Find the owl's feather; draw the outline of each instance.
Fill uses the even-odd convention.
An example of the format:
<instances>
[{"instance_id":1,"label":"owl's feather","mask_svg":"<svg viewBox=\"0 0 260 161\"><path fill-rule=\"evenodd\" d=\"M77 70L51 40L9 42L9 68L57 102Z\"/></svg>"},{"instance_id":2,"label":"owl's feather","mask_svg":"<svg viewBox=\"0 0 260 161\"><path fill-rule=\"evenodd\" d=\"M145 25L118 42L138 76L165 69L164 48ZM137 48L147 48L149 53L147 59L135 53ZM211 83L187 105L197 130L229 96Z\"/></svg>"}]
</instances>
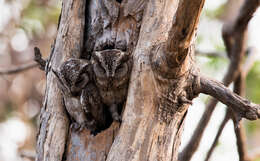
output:
<instances>
[{"instance_id":1,"label":"owl's feather","mask_svg":"<svg viewBox=\"0 0 260 161\"><path fill-rule=\"evenodd\" d=\"M114 120L120 120L120 116L119 116L118 112L122 110L122 105L126 99L130 74L131 70L131 66L132 62L129 54L116 49L107 49L109 50L97 51L93 53L91 62L93 66L94 79L102 99L102 102L108 107Z\"/></svg>"}]
</instances>

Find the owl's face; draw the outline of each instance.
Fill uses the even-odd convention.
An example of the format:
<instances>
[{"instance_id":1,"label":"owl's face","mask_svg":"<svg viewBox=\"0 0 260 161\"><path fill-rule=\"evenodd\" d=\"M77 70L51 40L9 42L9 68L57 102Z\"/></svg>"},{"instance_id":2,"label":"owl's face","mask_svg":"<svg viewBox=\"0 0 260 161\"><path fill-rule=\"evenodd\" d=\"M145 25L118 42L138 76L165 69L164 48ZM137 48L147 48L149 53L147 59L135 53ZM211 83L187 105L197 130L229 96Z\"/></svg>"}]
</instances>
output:
<instances>
[{"instance_id":1,"label":"owl's face","mask_svg":"<svg viewBox=\"0 0 260 161\"><path fill-rule=\"evenodd\" d=\"M60 70L61 80L63 84L67 87L69 91L73 94L79 93L88 83L90 80L88 73L88 69L91 65L89 61L80 59L72 58L71 58L65 62L61 65Z\"/></svg>"},{"instance_id":2,"label":"owl's face","mask_svg":"<svg viewBox=\"0 0 260 161\"><path fill-rule=\"evenodd\" d=\"M129 54L126 53L116 49L110 49L106 50L100 51L95 51L92 56L92 58L93 70L97 80L96 80L98 84L102 85L107 86L109 82L110 85L115 83L114 80L116 80L117 85L119 85L124 82L129 76L130 67L128 62L129 60Z\"/></svg>"}]
</instances>

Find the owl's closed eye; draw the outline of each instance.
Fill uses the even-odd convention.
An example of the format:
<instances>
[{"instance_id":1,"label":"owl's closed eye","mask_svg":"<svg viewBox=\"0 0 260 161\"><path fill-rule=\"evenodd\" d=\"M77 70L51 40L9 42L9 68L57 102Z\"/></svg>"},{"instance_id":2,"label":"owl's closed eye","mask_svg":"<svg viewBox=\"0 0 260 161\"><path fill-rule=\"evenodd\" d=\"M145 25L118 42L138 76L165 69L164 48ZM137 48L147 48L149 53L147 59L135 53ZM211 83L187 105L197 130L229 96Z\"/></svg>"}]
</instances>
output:
<instances>
[{"instance_id":1,"label":"owl's closed eye","mask_svg":"<svg viewBox=\"0 0 260 161\"><path fill-rule=\"evenodd\" d=\"M124 62L121 64L116 68L115 75L116 78L120 78L123 77L128 74L128 70L129 70L127 62Z\"/></svg>"}]
</instances>

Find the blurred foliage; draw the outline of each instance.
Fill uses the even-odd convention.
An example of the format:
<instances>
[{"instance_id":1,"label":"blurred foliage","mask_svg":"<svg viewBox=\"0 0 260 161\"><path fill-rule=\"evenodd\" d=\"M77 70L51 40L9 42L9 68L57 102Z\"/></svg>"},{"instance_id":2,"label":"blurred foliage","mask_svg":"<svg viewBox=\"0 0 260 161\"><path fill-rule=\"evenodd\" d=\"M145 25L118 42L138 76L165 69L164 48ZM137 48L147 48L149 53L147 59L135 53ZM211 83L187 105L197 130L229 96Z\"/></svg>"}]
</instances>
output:
<instances>
[{"instance_id":1,"label":"blurred foliage","mask_svg":"<svg viewBox=\"0 0 260 161\"><path fill-rule=\"evenodd\" d=\"M260 104L260 63L258 60L251 69L247 76L246 81L246 94L248 99L255 103ZM246 121L246 129L248 134L250 135L254 133L255 132L260 129L260 121L258 120L256 121Z\"/></svg>"},{"instance_id":2,"label":"blurred foliage","mask_svg":"<svg viewBox=\"0 0 260 161\"><path fill-rule=\"evenodd\" d=\"M257 132L255 131L259 129L259 121L247 121L245 122L246 126L245 125L248 136L249 135L250 135L254 133L255 132Z\"/></svg>"},{"instance_id":3,"label":"blurred foliage","mask_svg":"<svg viewBox=\"0 0 260 161\"><path fill-rule=\"evenodd\" d=\"M35 0L34 0L29 3L29 5L23 10L22 14L21 27L30 35L35 34L37 35L42 34L44 33L46 28L50 23L57 24L59 18L61 7L60 9L60 5L56 5L54 4L50 5L47 3L39 3L39 1Z\"/></svg>"},{"instance_id":4,"label":"blurred foliage","mask_svg":"<svg viewBox=\"0 0 260 161\"><path fill-rule=\"evenodd\" d=\"M247 87L246 89L247 97L254 102L258 104L260 104L260 62L258 62L260 61L256 62L248 74L246 81L246 87Z\"/></svg>"},{"instance_id":5,"label":"blurred foliage","mask_svg":"<svg viewBox=\"0 0 260 161\"><path fill-rule=\"evenodd\" d=\"M46 57L50 50L51 45L56 35L56 30L61 8L61 0L0 0L0 7L3 11L0 10L0 29L3 28L0 32L0 69L7 69L12 66L17 66L33 61L33 47L38 46ZM0 161L11 161L24 160L19 157L21 151L35 151L37 125L38 117L42 103L45 86L45 74L37 68L34 68L17 74L0 76L0 153ZM1 23L1 19L5 19L5 23ZM13 135L13 130L19 132ZM1 138L6 138L2 141Z\"/></svg>"},{"instance_id":6,"label":"blurred foliage","mask_svg":"<svg viewBox=\"0 0 260 161\"><path fill-rule=\"evenodd\" d=\"M225 10L226 3L225 3L221 5L216 8L211 10L207 9L205 11L205 16L206 16L211 19L214 19L218 18L216 19L220 18L223 14Z\"/></svg>"}]
</instances>

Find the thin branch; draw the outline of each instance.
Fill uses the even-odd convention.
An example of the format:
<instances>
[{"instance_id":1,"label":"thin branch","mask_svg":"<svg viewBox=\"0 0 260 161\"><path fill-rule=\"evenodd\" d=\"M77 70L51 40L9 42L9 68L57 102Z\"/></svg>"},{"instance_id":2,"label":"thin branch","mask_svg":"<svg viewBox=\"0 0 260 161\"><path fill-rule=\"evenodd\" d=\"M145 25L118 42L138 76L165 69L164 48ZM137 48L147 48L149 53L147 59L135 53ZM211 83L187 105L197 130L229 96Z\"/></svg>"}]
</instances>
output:
<instances>
[{"instance_id":1,"label":"thin branch","mask_svg":"<svg viewBox=\"0 0 260 161\"><path fill-rule=\"evenodd\" d=\"M203 135L203 131L204 132L213 112L218 102L216 99L212 98L213 99L210 99L204 112L198 124L198 125L195 130L191 137L191 138L188 143L182 151L180 152L179 157L179 161L189 161L197 149L199 145Z\"/></svg>"},{"instance_id":2,"label":"thin branch","mask_svg":"<svg viewBox=\"0 0 260 161\"><path fill-rule=\"evenodd\" d=\"M210 149L207 154L206 157L205 161L208 161L209 160L211 155L213 152L213 151L217 145L219 138L221 135L224 128L226 124L230 118L230 116L228 112L226 112L225 116L219 128L216 136L215 137L213 144L212 144Z\"/></svg>"},{"instance_id":3,"label":"thin branch","mask_svg":"<svg viewBox=\"0 0 260 161\"><path fill-rule=\"evenodd\" d=\"M227 58L226 54L223 52L207 52L196 50L195 53L196 56L203 56L215 58Z\"/></svg>"},{"instance_id":4,"label":"thin branch","mask_svg":"<svg viewBox=\"0 0 260 161\"><path fill-rule=\"evenodd\" d=\"M43 58L42 60L42 55L39 48L35 47L34 50L35 58L34 56L34 61L35 61L37 62L27 63L29 64L24 64L20 66L16 67L12 67L11 69L0 69L0 75L16 74L23 71L28 70L32 68L36 67L40 66L38 67L42 70L45 70L46 62Z\"/></svg>"},{"instance_id":5,"label":"thin branch","mask_svg":"<svg viewBox=\"0 0 260 161\"><path fill-rule=\"evenodd\" d=\"M217 141L218 141L221 134L225 125L228 121L226 118L232 118L234 125L234 129L236 136L237 144L237 148L240 160L242 161L246 161L250 160L248 156L248 154L246 146L246 141L244 128L242 122L237 122L238 119L235 114L232 114L232 111L227 109L226 116L225 114L225 119L223 120L219 129L218 130L217 134L213 143L210 149L207 154L205 161L208 161L213 152L213 151L216 146ZM243 66L243 70L239 76L236 80L234 84L234 92L238 94L243 97L245 96L245 78L249 71L253 65L256 59L253 58L255 58L257 54L256 49L252 48L249 48L247 54L248 52L248 56Z\"/></svg>"},{"instance_id":6,"label":"thin branch","mask_svg":"<svg viewBox=\"0 0 260 161\"><path fill-rule=\"evenodd\" d=\"M236 121L236 119L233 119L234 127L235 132L236 136L237 149L240 160L241 161L251 161L251 160L248 154L246 139L244 125L243 126L243 122L240 121L238 124Z\"/></svg>"},{"instance_id":7,"label":"thin branch","mask_svg":"<svg viewBox=\"0 0 260 161\"><path fill-rule=\"evenodd\" d=\"M243 68L242 71L242 75L247 75L250 70L254 64L257 59L256 59L259 55L259 53L257 49L253 47L254 48L249 48L247 54L248 52L248 55L244 64L242 68Z\"/></svg>"},{"instance_id":8,"label":"thin branch","mask_svg":"<svg viewBox=\"0 0 260 161\"><path fill-rule=\"evenodd\" d=\"M40 69L43 70L45 70L46 64L46 62L43 58L42 60L42 55L39 48L37 47L34 48L34 53L35 55L34 60L40 65Z\"/></svg>"},{"instance_id":9,"label":"thin branch","mask_svg":"<svg viewBox=\"0 0 260 161\"><path fill-rule=\"evenodd\" d=\"M230 23L224 24L222 32L224 42L227 49L228 56L230 57L231 62L229 66L227 74L228 76L223 81L225 85L230 84L237 77L242 66L242 60L246 51L245 50L246 43L245 43L247 39L247 27L249 22L253 16L254 13L258 7L260 2L259 0L251 0L250 3L246 0L244 2L244 3L241 8L239 14L236 18L234 22L235 23Z\"/></svg>"},{"instance_id":10,"label":"thin branch","mask_svg":"<svg viewBox=\"0 0 260 161\"><path fill-rule=\"evenodd\" d=\"M240 117L246 118L250 120L255 120L259 118L260 118L260 106L256 104L252 103L246 99L245 99L229 90L226 86L221 83L209 78L202 76L200 78L200 84L201 88L200 89L200 93L202 93L210 95L222 102L224 104L232 108L232 110L236 112L239 116Z\"/></svg>"},{"instance_id":11,"label":"thin branch","mask_svg":"<svg viewBox=\"0 0 260 161\"><path fill-rule=\"evenodd\" d=\"M23 71L28 70L35 67L39 66L37 63L33 62L28 64L24 64L22 65L17 67L13 67L10 69L0 69L0 75L16 74Z\"/></svg>"},{"instance_id":12,"label":"thin branch","mask_svg":"<svg viewBox=\"0 0 260 161\"><path fill-rule=\"evenodd\" d=\"M235 134L236 136L237 149L239 156L240 161L249 161L247 148L245 132L243 124L239 119L240 119L238 115L237 117L237 114L232 112L230 109L228 112L231 117L233 121ZM241 71L239 76L236 79L234 83L234 87L233 91L239 95L243 97L245 97L245 91L246 85L245 80L246 82L246 77L247 73L245 71ZM248 60L250 57L246 59Z\"/></svg>"}]
</instances>

